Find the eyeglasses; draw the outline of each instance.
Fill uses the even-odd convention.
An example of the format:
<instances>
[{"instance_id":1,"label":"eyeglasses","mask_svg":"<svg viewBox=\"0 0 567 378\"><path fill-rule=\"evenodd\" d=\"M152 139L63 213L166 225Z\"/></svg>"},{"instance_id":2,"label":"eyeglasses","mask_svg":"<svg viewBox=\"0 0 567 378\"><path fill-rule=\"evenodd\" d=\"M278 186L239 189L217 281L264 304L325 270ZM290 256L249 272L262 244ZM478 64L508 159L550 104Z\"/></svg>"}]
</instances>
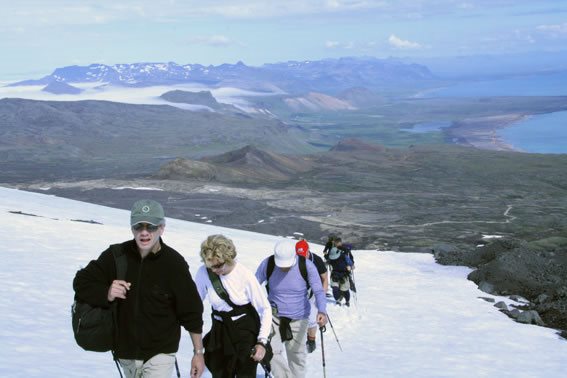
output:
<instances>
[{"instance_id":1,"label":"eyeglasses","mask_svg":"<svg viewBox=\"0 0 567 378\"><path fill-rule=\"evenodd\" d=\"M159 228L161 226L157 225L154 225L146 223L138 223L132 226L132 228L133 230L138 232L144 230L142 229L146 229L149 232L156 232Z\"/></svg>"},{"instance_id":2,"label":"eyeglasses","mask_svg":"<svg viewBox=\"0 0 567 378\"><path fill-rule=\"evenodd\" d=\"M216 270L223 268L226 262L220 262L220 263L213 265L212 265L208 268Z\"/></svg>"}]
</instances>

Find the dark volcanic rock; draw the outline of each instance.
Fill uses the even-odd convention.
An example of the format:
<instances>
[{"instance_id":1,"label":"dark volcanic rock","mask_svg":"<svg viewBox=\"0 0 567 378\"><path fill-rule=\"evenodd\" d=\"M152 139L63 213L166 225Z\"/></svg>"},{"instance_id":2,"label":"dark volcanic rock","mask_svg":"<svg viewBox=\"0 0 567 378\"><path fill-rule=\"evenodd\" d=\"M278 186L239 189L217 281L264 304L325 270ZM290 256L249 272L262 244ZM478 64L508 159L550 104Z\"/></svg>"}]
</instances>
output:
<instances>
[{"instance_id":1,"label":"dark volcanic rock","mask_svg":"<svg viewBox=\"0 0 567 378\"><path fill-rule=\"evenodd\" d=\"M443 265L464 265L470 267L476 267L494 260L497 256L520 246L523 242L518 240L510 239L497 239L484 247L473 250L436 249L433 251L437 262Z\"/></svg>"},{"instance_id":2,"label":"dark volcanic rock","mask_svg":"<svg viewBox=\"0 0 567 378\"><path fill-rule=\"evenodd\" d=\"M563 247L563 238L554 238L555 244L549 239L528 243L524 241L511 239L501 239L494 241L486 246L470 251L439 252L434 254L438 263L446 265L464 265L478 269L470 273L468 278L476 283L482 290L501 295L518 295L526 298L529 302L521 306L524 311L516 317L510 312L503 311L522 322L532 324L545 325L563 330L567 330L567 250Z\"/></svg>"},{"instance_id":3,"label":"dark volcanic rock","mask_svg":"<svg viewBox=\"0 0 567 378\"><path fill-rule=\"evenodd\" d=\"M297 174L309 171L312 166L311 162L307 159L300 157L289 156L261 150L253 146L247 146L219 155L206 157L198 161L186 159L177 159L162 166L156 177L164 179L176 179L191 178L200 180L230 183L256 183L268 181L288 181L293 179Z\"/></svg>"},{"instance_id":4,"label":"dark volcanic rock","mask_svg":"<svg viewBox=\"0 0 567 378\"><path fill-rule=\"evenodd\" d=\"M478 269L470 273L468 278L478 284L483 281L489 282L498 288L499 293L507 295L519 293L527 298L535 298L542 293L552 294L554 290L554 286L562 279L553 278L561 274L560 266L550 266L554 261L547 256L524 248L518 248L506 253L500 254L490 261L480 265ZM567 269L564 269L566 274Z\"/></svg>"},{"instance_id":5,"label":"dark volcanic rock","mask_svg":"<svg viewBox=\"0 0 567 378\"><path fill-rule=\"evenodd\" d=\"M336 145L331 148L330 151L343 152L371 152L378 153L385 152L386 148L379 145L366 143L358 139L352 138L339 141Z\"/></svg>"}]
</instances>

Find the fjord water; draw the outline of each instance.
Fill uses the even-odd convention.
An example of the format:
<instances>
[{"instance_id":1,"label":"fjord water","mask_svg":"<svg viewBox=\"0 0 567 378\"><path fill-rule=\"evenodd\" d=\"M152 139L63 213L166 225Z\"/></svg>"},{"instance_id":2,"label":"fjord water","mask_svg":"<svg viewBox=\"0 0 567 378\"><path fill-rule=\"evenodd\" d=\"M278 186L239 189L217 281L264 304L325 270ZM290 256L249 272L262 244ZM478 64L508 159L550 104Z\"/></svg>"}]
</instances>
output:
<instances>
[{"instance_id":1,"label":"fjord water","mask_svg":"<svg viewBox=\"0 0 567 378\"><path fill-rule=\"evenodd\" d=\"M505 141L516 149L527 152L538 153L567 153L567 111L551 113L533 116L515 123L509 127L498 131L498 135Z\"/></svg>"},{"instance_id":2,"label":"fjord water","mask_svg":"<svg viewBox=\"0 0 567 378\"><path fill-rule=\"evenodd\" d=\"M455 85L424 93L424 97L474 97L497 96L567 96L567 72L551 73L489 80L461 82ZM547 114L535 115L515 123L505 129L498 132L504 142L513 146L517 149L525 152L538 153L567 153L567 112L563 111Z\"/></svg>"},{"instance_id":3,"label":"fjord water","mask_svg":"<svg viewBox=\"0 0 567 378\"><path fill-rule=\"evenodd\" d=\"M546 73L498 78L487 80L472 80L462 81L453 85L424 93L424 97L474 97L497 96L563 96L567 95L567 72L556 72L552 73Z\"/></svg>"}]
</instances>

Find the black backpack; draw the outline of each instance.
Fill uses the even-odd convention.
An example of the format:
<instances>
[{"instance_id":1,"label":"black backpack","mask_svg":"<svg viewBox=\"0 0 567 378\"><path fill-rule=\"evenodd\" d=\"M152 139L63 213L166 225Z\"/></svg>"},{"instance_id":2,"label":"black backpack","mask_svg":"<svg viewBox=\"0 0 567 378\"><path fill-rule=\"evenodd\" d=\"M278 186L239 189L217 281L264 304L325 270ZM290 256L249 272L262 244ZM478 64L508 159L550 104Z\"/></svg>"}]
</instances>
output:
<instances>
[{"instance_id":1,"label":"black backpack","mask_svg":"<svg viewBox=\"0 0 567 378\"><path fill-rule=\"evenodd\" d=\"M76 298L72 306L72 324L74 336L77 344L86 351L102 352L113 351L117 329L117 305L116 300L107 308L92 306ZM125 280L127 265L126 255L123 252L120 244L110 246L115 262L117 275L116 279Z\"/></svg>"}]
</instances>

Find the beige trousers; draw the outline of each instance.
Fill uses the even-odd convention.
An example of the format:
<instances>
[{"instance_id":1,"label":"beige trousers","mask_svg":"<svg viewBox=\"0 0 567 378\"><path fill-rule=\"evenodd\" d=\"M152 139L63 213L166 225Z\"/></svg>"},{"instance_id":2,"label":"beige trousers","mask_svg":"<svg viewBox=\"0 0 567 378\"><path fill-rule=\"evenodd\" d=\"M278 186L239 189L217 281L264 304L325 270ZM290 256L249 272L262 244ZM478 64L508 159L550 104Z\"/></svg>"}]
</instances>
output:
<instances>
[{"instance_id":1,"label":"beige trousers","mask_svg":"<svg viewBox=\"0 0 567 378\"><path fill-rule=\"evenodd\" d=\"M273 351L273 357L271 361L272 372L275 378L306 378L306 354L305 343L308 325L308 319L297 320L290 323L291 328L293 335L293 339L282 343L279 331L279 317L273 316L272 332L275 332L271 340L271 344Z\"/></svg>"},{"instance_id":2,"label":"beige trousers","mask_svg":"<svg viewBox=\"0 0 567 378\"><path fill-rule=\"evenodd\" d=\"M171 378L175 363L175 353L170 354L159 354L154 356L144 363L142 360L138 360L118 359L126 378Z\"/></svg>"}]
</instances>

